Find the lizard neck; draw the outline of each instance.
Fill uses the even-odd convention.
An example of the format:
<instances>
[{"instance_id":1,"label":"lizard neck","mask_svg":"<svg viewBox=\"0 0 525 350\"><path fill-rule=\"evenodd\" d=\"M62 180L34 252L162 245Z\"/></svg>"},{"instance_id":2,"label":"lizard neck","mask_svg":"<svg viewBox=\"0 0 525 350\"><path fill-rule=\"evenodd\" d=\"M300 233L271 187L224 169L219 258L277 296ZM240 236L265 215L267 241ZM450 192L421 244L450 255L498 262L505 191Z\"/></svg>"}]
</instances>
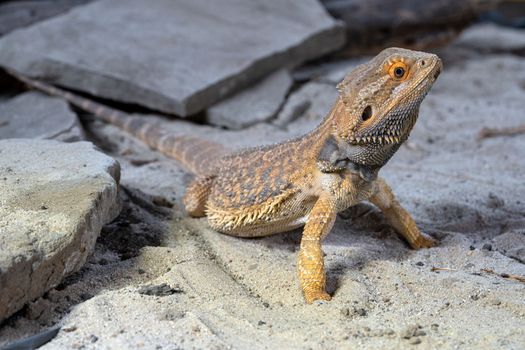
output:
<instances>
[{"instance_id":1,"label":"lizard neck","mask_svg":"<svg viewBox=\"0 0 525 350\"><path fill-rule=\"evenodd\" d=\"M339 97L330 111L317 128L307 135L303 144L303 151L311 155L310 159L321 172L329 173L340 172L346 170L356 173L364 180L368 182L375 180L382 165L374 164L369 164L361 162L359 158L354 158L354 151L351 146L339 137L337 131L340 120L345 117L346 109L344 104Z\"/></svg>"}]
</instances>

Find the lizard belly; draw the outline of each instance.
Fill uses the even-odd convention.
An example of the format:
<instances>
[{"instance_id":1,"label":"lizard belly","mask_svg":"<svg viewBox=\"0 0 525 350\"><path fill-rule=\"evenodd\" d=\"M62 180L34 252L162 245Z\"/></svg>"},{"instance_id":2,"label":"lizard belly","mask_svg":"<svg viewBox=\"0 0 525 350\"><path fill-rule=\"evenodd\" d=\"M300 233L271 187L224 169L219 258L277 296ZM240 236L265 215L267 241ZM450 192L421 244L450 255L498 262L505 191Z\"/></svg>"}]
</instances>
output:
<instances>
[{"instance_id":1,"label":"lizard belly","mask_svg":"<svg viewBox=\"0 0 525 350\"><path fill-rule=\"evenodd\" d=\"M256 206L239 208L220 208L212 206L208 207L206 212L210 226L219 232L239 237L260 237L285 232L301 227L306 223L307 215L311 210L315 202L315 197L300 194L295 191L291 193L284 193L280 196L268 200Z\"/></svg>"}]
</instances>

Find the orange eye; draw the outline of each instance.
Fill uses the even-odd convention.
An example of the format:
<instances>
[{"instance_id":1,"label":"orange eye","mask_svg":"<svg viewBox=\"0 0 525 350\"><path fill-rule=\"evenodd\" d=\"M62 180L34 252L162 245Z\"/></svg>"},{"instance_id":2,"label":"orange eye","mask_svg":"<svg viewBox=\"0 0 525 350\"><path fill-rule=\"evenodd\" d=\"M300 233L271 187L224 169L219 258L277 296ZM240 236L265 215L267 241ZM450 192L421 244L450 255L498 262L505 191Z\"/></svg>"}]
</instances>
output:
<instances>
[{"instance_id":1,"label":"orange eye","mask_svg":"<svg viewBox=\"0 0 525 350\"><path fill-rule=\"evenodd\" d=\"M406 64L402 62L395 62L397 63L392 64L390 68L389 69L389 75L394 79L398 80L402 80L406 78L408 74L408 68Z\"/></svg>"}]
</instances>

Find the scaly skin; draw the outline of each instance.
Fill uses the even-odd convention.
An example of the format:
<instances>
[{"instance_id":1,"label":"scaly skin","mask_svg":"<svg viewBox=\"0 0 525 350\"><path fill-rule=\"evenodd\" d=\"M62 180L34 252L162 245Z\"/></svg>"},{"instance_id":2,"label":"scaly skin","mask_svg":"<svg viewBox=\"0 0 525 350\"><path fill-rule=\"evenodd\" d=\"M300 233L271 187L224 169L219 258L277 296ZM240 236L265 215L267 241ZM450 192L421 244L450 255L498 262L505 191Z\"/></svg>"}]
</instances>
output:
<instances>
[{"instance_id":1,"label":"scaly skin","mask_svg":"<svg viewBox=\"0 0 525 350\"><path fill-rule=\"evenodd\" d=\"M326 281L321 243L334 224L337 213L364 200L368 200L381 209L394 228L403 236L414 249L434 246L435 240L419 231L413 219L401 206L385 181L376 174L408 137L417 119L420 104L441 71L441 62L436 55L390 47L370 61L356 68L338 85L340 95L329 114L317 128L303 137L275 145L250 149L230 154L221 146L208 141L183 136L178 137L164 133L148 122L105 107L43 83L12 73L31 87L61 97L101 118L122 128L143 140L149 145L178 160L197 175L184 196L184 202L188 213L195 217L207 216L210 226L219 232L240 237L258 237L287 231L304 225L298 260L299 277L306 302L331 299L325 288Z\"/></svg>"}]
</instances>

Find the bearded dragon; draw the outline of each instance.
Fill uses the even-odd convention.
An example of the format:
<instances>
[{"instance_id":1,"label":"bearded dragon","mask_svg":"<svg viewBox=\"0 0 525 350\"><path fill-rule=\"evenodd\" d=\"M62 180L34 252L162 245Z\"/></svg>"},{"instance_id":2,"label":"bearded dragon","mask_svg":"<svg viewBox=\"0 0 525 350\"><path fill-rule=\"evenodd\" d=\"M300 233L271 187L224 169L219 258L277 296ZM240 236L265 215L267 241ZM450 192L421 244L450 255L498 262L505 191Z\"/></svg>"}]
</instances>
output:
<instances>
[{"instance_id":1,"label":"bearded dragon","mask_svg":"<svg viewBox=\"0 0 525 350\"><path fill-rule=\"evenodd\" d=\"M222 145L188 136L179 137L165 132L150 122L104 106L42 82L25 77L15 72L10 72L30 87L62 98L105 121L124 129L150 146L176 159L196 175L182 199L187 212L192 217L206 217L209 224L214 230L237 237L259 237L288 231L304 226L297 263L299 278L306 302L331 299L325 288L326 280L321 242L333 227L338 212L367 199L378 207L396 230L415 249L434 246L436 242L433 238L419 231L414 220L396 199L389 185L377 173L407 139L417 119L421 103L440 73L443 65L437 55L398 48L390 48L384 50L370 61L357 67L347 75L338 86L339 95L331 110L317 128L304 136L274 145L253 148L231 153Z\"/></svg>"}]
</instances>

